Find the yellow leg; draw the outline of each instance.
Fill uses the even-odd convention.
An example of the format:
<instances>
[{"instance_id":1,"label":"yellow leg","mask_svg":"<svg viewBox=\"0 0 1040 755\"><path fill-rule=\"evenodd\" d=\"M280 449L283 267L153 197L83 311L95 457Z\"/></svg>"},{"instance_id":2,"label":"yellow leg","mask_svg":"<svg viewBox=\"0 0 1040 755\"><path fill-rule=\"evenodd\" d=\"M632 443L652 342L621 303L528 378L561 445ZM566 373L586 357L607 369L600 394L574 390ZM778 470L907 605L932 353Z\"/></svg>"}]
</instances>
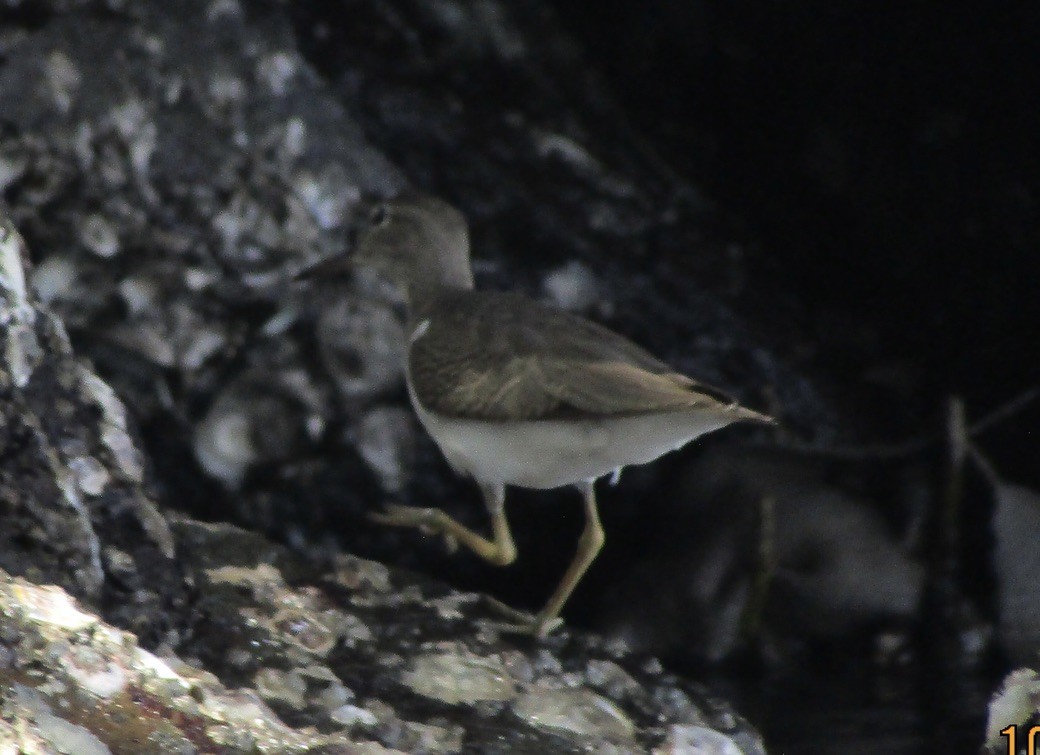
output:
<instances>
[{"instance_id":1,"label":"yellow leg","mask_svg":"<svg viewBox=\"0 0 1040 755\"><path fill-rule=\"evenodd\" d=\"M391 526L412 527L443 536L450 541L460 543L485 560L495 565L504 566L515 561L517 553L504 511L504 486L482 486L485 502L492 519L492 540L488 539L460 523L440 509L390 505L385 512L370 514L372 521Z\"/></svg>"},{"instance_id":2,"label":"yellow leg","mask_svg":"<svg viewBox=\"0 0 1040 755\"><path fill-rule=\"evenodd\" d=\"M511 609L496 601L492 601L496 608L506 613L515 624L497 625L499 630L516 633L531 634L542 637L550 633L562 623L559 614L568 599L603 546L605 539L604 532L599 518L593 483L591 481L580 485L584 497L585 511L585 527L579 540L577 552L556 589L543 608L537 614L533 615Z\"/></svg>"},{"instance_id":3,"label":"yellow leg","mask_svg":"<svg viewBox=\"0 0 1040 755\"><path fill-rule=\"evenodd\" d=\"M577 552L555 591L537 616L541 626L546 626L557 619L561 610L601 549L605 541L605 535L599 517L593 482L588 482L582 486L585 509L585 527L579 540Z\"/></svg>"}]
</instances>

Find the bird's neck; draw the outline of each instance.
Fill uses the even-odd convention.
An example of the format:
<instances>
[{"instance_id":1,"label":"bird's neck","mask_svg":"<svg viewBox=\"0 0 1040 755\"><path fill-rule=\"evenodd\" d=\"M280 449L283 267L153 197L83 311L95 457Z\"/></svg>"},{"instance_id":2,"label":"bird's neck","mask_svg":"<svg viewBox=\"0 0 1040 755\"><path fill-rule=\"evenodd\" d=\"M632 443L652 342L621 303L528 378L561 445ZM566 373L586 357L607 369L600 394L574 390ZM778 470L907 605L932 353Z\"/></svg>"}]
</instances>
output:
<instances>
[{"instance_id":1,"label":"bird's neck","mask_svg":"<svg viewBox=\"0 0 1040 755\"><path fill-rule=\"evenodd\" d=\"M407 291L409 310L413 318L419 313L428 308L439 298L446 293L471 290L475 287L468 259L451 260L438 260L436 264L412 277L408 284Z\"/></svg>"}]
</instances>

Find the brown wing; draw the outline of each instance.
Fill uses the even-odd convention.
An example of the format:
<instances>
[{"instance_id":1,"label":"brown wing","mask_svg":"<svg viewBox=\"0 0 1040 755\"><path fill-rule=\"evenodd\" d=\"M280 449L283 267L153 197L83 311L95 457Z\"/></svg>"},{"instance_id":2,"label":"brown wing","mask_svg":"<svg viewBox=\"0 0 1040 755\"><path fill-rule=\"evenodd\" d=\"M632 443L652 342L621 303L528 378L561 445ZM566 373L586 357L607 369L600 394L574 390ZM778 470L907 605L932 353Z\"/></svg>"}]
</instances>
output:
<instances>
[{"instance_id":1,"label":"brown wing","mask_svg":"<svg viewBox=\"0 0 1040 755\"><path fill-rule=\"evenodd\" d=\"M493 420L534 420L580 415L601 417L700 407L724 407L733 403L729 397L679 374L630 341L597 324L514 295L464 292L446 295L424 310L418 320L428 322L423 335L413 342L409 355L409 369L416 395L425 408L447 417Z\"/></svg>"}]
</instances>

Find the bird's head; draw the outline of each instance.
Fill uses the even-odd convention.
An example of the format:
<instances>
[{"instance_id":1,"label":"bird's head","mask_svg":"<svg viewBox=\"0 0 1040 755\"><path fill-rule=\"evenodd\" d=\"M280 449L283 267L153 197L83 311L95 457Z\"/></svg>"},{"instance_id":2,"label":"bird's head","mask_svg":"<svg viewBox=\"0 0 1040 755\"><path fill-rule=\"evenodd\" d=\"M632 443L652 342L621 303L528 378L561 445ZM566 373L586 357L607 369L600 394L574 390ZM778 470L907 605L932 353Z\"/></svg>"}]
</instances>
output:
<instances>
[{"instance_id":1,"label":"bird's head","mask_svg":"<svg viewBox=\"0 0 1040 755\"><path fill-rule=\"evenodd\" d=\"M470 265L468 231L465 217L447 202L430 196L414 196L388 200L374 209L367 225L359 237L352 259L352 265L370 267L406 289L429 286L445 286L453 288L472 288L473 283Z\"/></svg>"},{"instance_id":2,"label":"bird's head","mask_svg":"<svg viewBox=\"0 0 1040 755\"><path fill-rule=\"evenodd\" d=\"M463 214L445 201L426 195L406 195L380 203L374 207L360 233L352 251L329 258L301 271L296 277L315 279L336 277L357 268L370 268L401 288L405 294L440 287L468 289L473 287L467 224Z\"/></svg>"}]
</instances>

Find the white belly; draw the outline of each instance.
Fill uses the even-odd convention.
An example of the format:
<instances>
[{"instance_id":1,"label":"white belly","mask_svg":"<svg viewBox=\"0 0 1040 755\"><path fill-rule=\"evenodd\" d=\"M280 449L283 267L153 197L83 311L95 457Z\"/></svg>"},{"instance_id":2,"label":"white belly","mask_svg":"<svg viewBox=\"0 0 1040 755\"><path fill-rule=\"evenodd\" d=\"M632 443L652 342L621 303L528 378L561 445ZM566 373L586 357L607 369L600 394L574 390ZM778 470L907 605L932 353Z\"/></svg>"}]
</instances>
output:
<instances>
[{"instance_id":1,"label":"white belly","mask_svg":"<svg viewBox=\"0 0 1040 755\"><path fill-rule=\"evenodd\" d=\"M677 449L701 435L724 427L739 418L722 415L718 412L689 411L610 419L575 421L540 420L511 423L450 419L426 411L409 389L411 401L420 420L454 468L485 484L507 484L530 488L548 489L595 479L628 465L647 463L670 451Z\"/></svg>"}]
</instances>

